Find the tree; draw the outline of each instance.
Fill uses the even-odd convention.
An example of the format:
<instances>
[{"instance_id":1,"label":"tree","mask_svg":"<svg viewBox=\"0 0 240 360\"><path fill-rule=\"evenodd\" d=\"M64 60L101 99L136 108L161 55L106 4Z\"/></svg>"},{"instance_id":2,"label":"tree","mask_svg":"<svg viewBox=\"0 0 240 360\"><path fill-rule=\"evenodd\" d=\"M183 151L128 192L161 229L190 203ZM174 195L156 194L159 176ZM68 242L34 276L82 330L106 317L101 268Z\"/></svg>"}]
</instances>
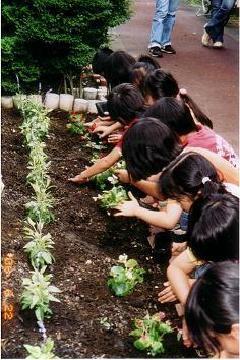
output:
<instances>
[{"instance_id":1,"label":"tree","mask_svg":"<svg viewBox=\"0 0 240 360\"><path fill-rule=\"evenodd\" d=\"M25 91L29 92L37 89L39 80L46 85L50 85L56 89L63 77L72 80L81 73L82 68L90 62L94 53L99 47L108 43L108 32L109 28L120 24L128 19L130 15L130 0L15 0L11 1L2 0L2 83L3 93L16 93L16 74L19 78L21 87Z\"/></svg>"}]
</instances>

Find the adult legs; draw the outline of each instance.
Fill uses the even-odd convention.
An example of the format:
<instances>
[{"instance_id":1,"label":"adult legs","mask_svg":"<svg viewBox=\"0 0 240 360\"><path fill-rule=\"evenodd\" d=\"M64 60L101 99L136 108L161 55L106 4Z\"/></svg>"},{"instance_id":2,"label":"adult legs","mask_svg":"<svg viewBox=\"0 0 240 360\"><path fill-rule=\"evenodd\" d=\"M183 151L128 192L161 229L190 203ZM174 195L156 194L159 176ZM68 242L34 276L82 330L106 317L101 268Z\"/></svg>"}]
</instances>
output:
<instances>
[{"instance_id":1,"label":"adult legs","mask_svg":"<svg viewBox=\"0 0 240 360\"><path fill-rule=\"evenodd\" d=\"M168 9L167 14L163 21L163 30L162 34L161 43L163 46L170 45L171 43L171 37L173 29L175 23L176 13L179 4L179 0L169 0L169 5Z\"/></svg>"},{"instance_id":2,"label":"adult legs","mask_svg":"<svg viewBox=\"0 0 240 360\"><path fill-rule=\"evenodd\" d=\"M167 16L168 12L169 5L169 1L173 1L171 0L156 0L156 8L152 24L152 27L150 39L150 43L148 47L151 48L156 46L161 47L162 43L162 40L164 25L163 23Z\"/></svg>"},{"instance_id":3,"label":"adult legs","mask_svg":"<svg viewBox=\"0 0 240 360\"><path fill-rule=\"evenodd\" d=\"M231 10L234 5L235 1L233 0L212 0L212 14L211 18L207 24L205 25L205 29L208 34L209 34L213 41L213 42L217 42L218 41L223 42L224 27L227 23L229 19Z\"/></svg>"}]
</instances>

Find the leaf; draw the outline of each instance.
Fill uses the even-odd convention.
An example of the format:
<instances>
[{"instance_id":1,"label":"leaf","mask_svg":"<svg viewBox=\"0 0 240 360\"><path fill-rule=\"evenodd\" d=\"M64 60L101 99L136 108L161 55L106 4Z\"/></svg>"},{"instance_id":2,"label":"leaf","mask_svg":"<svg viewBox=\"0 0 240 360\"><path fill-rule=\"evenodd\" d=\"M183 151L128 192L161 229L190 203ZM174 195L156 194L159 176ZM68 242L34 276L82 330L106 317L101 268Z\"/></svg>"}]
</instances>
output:
<instances>
[{"instance_id":1,"label":"leaf","mask_svg":"<svg viewBox=\"0 0 240 360\"><path fill-rule=\"evenodd\" d=\"M143 350L147 349L149 346L149 341L150 340L141 338L139 339L134 341L134 345L137 349L142 351Z\"/></svg>"},{"instance_id":2,"label":"leaf","mask_svg":"<svg viewBox=\"0 0 240 360\"><path fill-rule=\"evenodd\" d=\"M127 259L126 265L127 267L132 268L136 267L138 264L136 260L134 259L129 259L128 261Z\"/></svg>"}]
</instances>

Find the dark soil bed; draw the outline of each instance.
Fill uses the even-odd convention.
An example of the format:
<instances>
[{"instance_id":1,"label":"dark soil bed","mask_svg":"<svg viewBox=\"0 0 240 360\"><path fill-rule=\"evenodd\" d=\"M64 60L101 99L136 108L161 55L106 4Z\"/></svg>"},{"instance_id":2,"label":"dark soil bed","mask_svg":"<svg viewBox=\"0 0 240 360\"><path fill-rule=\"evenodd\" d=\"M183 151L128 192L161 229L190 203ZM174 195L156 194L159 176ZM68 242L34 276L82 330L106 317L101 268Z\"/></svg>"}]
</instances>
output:
<instances>
[{"instance_id":1,"label":"dark soil bed","mask_svg":"<svg viewBox=\"0 0 240 360\"><path fill-rule=\"evenodd\" d=\"M160 311L164 311L175 327L180 325L174 305L162 305L157 302L157 295L166 279L166 266L154 263L146 238L148 231L145 225L135 220L121 219L107 216L93 199L97 192L92 185L76 186L67 182L68 177L76 174L87 165L91 155L91 149L83 148L78 134L74 136L66 133L66 112L54 112L51 116L51 129L47 144L47 151L51 165L51 177L54 187L53 191L57 202L54 211L57 219L44 230L51 232L55 244L54 255L56 261L50 270L53 275L53 284L63 290L59 296L61 303L52 303L53 317L46 322L47 334L55 340L55 353L61 358L91 358L95 357L118 358L136 358L147 357L147 355L134 349L131 339L128 335L131 330L131 319L145 315L148 310L150 314ZM5 187L2 196L2 260L10 252L14 257L14 265L12 273L8 276L2 271L2 290L11 289L14 293L14 319L2 321L2 358L23 358L27 355L22 344L39 344L41 339L33 313L19 311L19 299L21 292L21 278L28 276L32 269L22 248L25 242L22 236L22 222L24 218L24 204L30 199L32 191L25 181L27 173L27 151L22 145L22 138L19 131L21 117L13 111L2 111L2 174ZM136 259L145 269L149 269L146 281L137 287L133 294L124 298L116 298L109 292L106 283L110 268L116 261L119 255L124 253ZM184 348L177 340L176 331L166 338L166 351L162 358L183 358L196 357L195 353ZM109 330L100 324L100 319L106 317L113 327Z\"/></svg>"}]
</instances>

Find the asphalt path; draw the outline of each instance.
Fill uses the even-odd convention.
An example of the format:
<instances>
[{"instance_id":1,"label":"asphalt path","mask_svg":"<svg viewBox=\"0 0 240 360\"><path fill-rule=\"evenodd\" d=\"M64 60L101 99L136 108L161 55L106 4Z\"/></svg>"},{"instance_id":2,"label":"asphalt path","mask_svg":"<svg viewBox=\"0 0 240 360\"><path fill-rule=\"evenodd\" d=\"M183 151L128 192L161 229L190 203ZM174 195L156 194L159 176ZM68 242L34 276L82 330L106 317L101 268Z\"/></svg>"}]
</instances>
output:
<instances>
[{"instance_id":1,"label":"asphalt path","mask_svg":"<svg viewBox=\"0 0 240 360\"><path fill-rule=\"evenodd\" d=\"M186 88L188 92L202 109L214 122L214 129L227 140L231 143L238 153L239 115L239 56L238 29L230 26L226 28L224 40L224 49L218 50L210 48L206 48L201 45L201 37L203 30L203 25L207 20L204 16L196 17L196 8L182 3L181 3L177 12L176 21L173 34L172 43L177 52L175 55L165 54L159 61L162 68L171 72L178 81L180 86ZM134 14L128 22L116 28L112 32L112 48L115 50L124 50L136 57L140 54L146 53L155 5L155 1L134 0Z\"/></svg>"}]
</instances>

